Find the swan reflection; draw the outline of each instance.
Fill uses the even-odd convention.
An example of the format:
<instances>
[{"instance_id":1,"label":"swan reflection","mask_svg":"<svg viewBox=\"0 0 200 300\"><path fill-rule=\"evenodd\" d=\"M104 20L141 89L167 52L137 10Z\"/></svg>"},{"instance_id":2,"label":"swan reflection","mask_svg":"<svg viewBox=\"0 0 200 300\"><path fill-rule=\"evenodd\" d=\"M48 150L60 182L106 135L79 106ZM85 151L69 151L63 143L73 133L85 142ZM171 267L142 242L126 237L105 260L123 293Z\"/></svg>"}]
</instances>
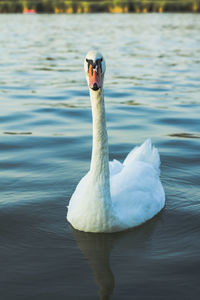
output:
<instances>
[{"instance_id":1,"label":"swan reflection","mask_svg":"<svg viewBox=\"0 0 200 300\"><path fill-rule=\"evenodd\" d=\"M71 227L72 232L77 242L78 246L87 260L93 272L95 280L99 288L99 295L101 300L105 300L109 298L113 291L115 283L114 276L110 267L110 253L113 246L113 243L116 236L115 234L111 234L97 233L99 234L91 233L87 233L76 230Z\"/></svg>"},{"instance_id":2,"label":"swan reflection","mask_svg":"<svg viewBox=\"0 0 200 300\"><path fill-rule=\"evenodd\" d=\"M115 278L110 266L110 258L111 250L115 247L116 251L120 252L120 256L127 256L131 257L130 264L130 268L135 271L132 274L133 285L134 283L134 276L137 272L137 268L143 266L143 259L149 256L150 251L151 247L151 238L153 233L159 222L157 222L161 215L155 217L151 220L142 226L126 231L115 233L87 233L80 231L76 230L70 226L73 235L76 241L78 246L91 267L94 277L94 279L98 286L99 290L99 296L100 300L108 300L112 294L114 290L115 284ZM120 278L120 274L118 274L118 279Z\"/></svg>"}]
</instances>

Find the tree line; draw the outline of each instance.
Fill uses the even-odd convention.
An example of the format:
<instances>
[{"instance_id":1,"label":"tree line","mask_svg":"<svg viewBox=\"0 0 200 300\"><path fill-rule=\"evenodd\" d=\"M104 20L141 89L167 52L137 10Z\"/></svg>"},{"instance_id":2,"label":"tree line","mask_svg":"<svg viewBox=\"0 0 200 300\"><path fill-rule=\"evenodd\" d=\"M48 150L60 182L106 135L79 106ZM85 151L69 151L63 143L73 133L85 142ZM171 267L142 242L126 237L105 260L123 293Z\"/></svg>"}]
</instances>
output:
<instances>
[{"instance_id":1,"label":"tree line","mask_svg":"<svg viewBox=\"0 0 200 300\"><path fill-rule=\"evenodd\" d=\"M0 13L17 13L30 12L30 11L38 13L95 13L99 12L120 13L124 13L133 12L137 13L158 12L200 12L200 0L95 0L70 0L27 0L0 0Z\"/></svg>"}]
</instances>

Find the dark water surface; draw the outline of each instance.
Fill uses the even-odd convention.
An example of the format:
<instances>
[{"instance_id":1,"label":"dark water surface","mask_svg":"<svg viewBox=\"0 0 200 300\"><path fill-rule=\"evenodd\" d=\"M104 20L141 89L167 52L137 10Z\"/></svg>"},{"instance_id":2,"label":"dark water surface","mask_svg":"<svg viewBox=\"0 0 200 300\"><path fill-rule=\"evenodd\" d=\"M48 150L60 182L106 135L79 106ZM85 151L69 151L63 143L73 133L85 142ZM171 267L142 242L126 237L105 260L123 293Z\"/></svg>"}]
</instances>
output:
<instances>
[{"instance_id":1,"label":"dark water surface","mask_svg":"<svg viewBox=\"0 0 200 300\"><path fill-rule=\"evenodd\" d=\"M200 257L200 167L200 16L195 14L135 15L46 15L42 16L0 15L0 154L0 289L1 300L92 299L123 299L199 299ZM105 82L106 107L109 133L110 159L116 158L122 160L132 148L150 137L159 150L162 163L161 177L166 193L166 208L152 220L141 227L118 234L88 234L75 231L66 222L67 204L79 180L88 171L91 151L91 115L89 97L83 69L83 60L86 52L94 46L99 47L108 61Z\"/></svg>"}]
</instances>

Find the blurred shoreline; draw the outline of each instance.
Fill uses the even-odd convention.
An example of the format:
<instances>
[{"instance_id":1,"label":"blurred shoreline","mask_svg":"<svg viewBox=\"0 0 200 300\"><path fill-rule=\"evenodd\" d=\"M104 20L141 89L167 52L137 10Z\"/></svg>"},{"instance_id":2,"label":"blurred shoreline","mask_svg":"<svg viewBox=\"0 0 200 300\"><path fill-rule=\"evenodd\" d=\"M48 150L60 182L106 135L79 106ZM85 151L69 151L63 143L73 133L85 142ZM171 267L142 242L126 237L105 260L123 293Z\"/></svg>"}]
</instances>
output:
<instances>
[{"instance_id":1,"label":"blurred shoreline","mask_svg":"<svg viewBox=\"0 0 200 300\"><path fill-rule=\"evenodd\" d=\"M73 0L74 1L55 0L0 0L0 13L24 13L28 14L43 13L64 13L68 14L83 13L152 13L165 13L172 12L178 13L189 12L200 13L200 0L133 0L107 0L89 1Z\"/></svg>"}]
</instances>

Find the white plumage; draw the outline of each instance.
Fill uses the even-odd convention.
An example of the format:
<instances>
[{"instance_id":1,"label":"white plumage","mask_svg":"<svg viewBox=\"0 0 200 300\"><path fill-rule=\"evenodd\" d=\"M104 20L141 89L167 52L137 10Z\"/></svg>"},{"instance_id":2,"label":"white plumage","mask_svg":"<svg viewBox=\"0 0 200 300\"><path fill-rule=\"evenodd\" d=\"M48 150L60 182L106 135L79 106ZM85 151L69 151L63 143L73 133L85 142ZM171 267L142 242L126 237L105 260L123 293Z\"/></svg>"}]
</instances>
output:
<instances>
[{"instance_id":1,"label":"white plumage","mask_svg":"<svg viewBox=\"0 0 200 300\"><path fill-rule=\"evenodd\" d=\"M108 150L103 91L103 78L105 71L105 61L100 53L91 50L86 57L85 68L90 92L93 120L93 146L90 170L81 180L70 200L68 211L67 218L74 228L80 230L88 232L112 232L121 231L141 224L150 219L155 215L164 207L165 201L165 194L159 177L160 173L160 160L158 150L152 146L150 139L146 140L140 147L135 147L127 156L123 163L116 160L108 163ZM91 68L91 75L90 69L87 65L88 61L94 63ZM98 77L98 72L101 72L101 82ZM101 63L98 70L99 60ZM93 76L92 80L89 76Z\"/></svg>"}]
</instances>

